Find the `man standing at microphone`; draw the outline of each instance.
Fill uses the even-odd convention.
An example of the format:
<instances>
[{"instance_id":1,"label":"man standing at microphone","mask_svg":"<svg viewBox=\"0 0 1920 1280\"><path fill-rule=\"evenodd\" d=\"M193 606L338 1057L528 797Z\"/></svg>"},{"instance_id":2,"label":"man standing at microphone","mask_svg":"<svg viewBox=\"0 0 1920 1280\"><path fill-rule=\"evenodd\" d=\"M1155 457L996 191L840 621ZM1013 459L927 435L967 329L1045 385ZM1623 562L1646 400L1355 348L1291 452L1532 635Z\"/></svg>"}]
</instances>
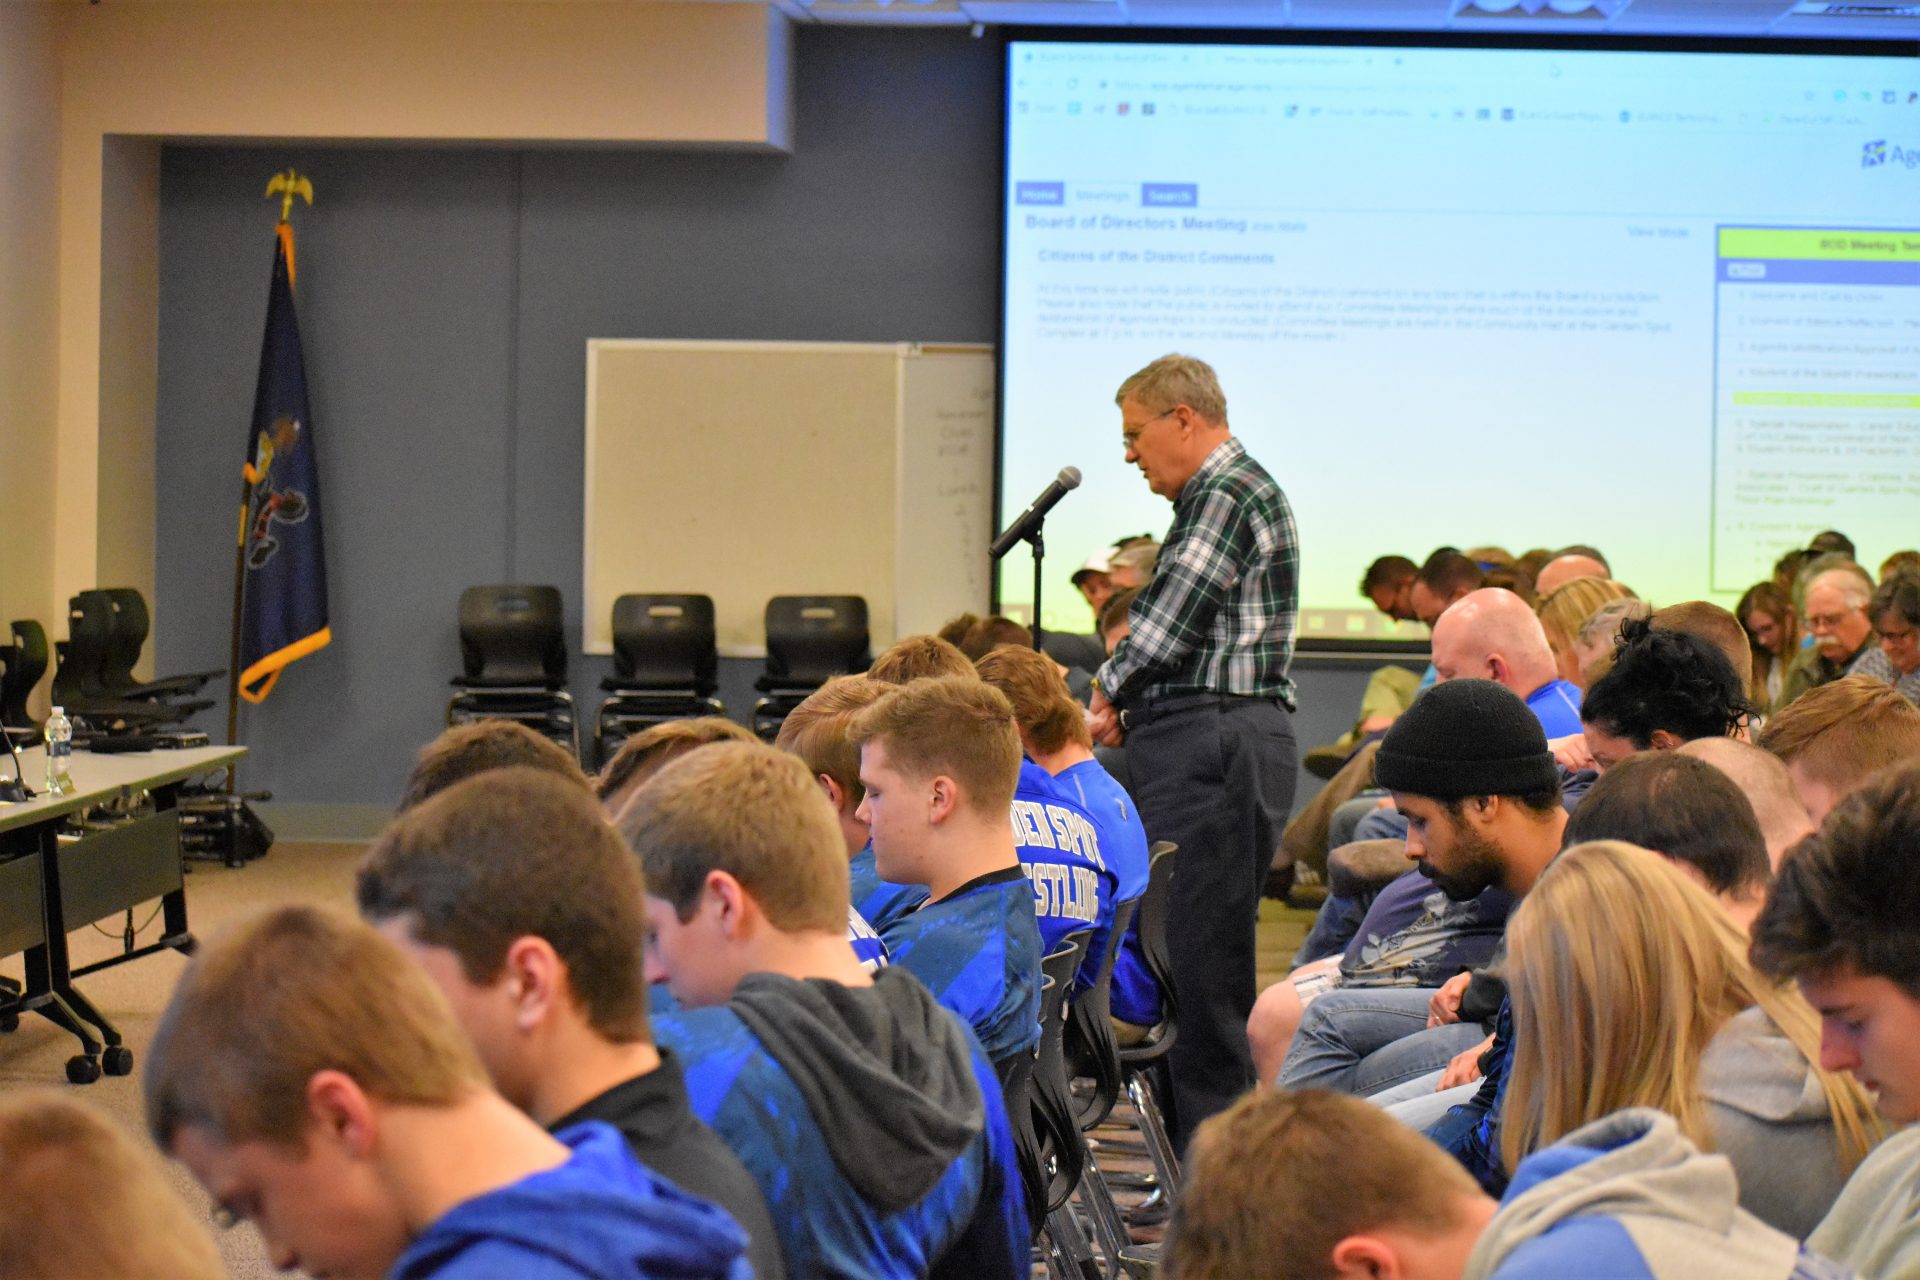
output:
<instances>
[{"instance_id":1,"label":"man standing at microphone","mask_svg":"<svg viewBox=\"0 0 1920 1280\"><path fill-rule=\"evenodd\" d=\"M1224 396L1212 367L1197 359L1170 353L1126 379L1118 390L1126 460L1139 467L1152 491L1175 505L1156 571L1129 608L1130 632L1098 672L1091 707L1093 736L1107 745L1127 745L1137 801L1149 840L1178 843L1169 922L1170 962L1179 1005L1179 1035L1170 1053L1175 1139L1181 1147L1202 1121L1224 1108L1256 1081L1245 1030L1255 997L1255 929L1262 885L1291 807L1298 757L1291 721L1295 688L1289 677L1298 604L1298 540L1289 504L1278 485L1230 432Z\"/></svg>"}]
</instances>

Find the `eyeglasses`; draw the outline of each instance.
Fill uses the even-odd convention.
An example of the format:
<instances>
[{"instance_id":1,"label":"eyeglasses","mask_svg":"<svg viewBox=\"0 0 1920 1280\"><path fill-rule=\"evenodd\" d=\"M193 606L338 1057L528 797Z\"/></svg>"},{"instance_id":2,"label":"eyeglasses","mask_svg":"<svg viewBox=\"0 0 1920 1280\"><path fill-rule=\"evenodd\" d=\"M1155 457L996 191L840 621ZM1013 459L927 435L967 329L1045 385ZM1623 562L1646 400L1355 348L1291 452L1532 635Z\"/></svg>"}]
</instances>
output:
<instances>
[{"instance_id":1,"label":"eyeglasses","mask_svg":"<svg viewBox=\"0 0 1920 1280\"><path fill-rule=\"evenodd\" d=\"M1122 437L1124 448L1131 452L1136 446L1138 440L1148 426L1177 412L1181 406L1176 406L1153 416L1137 425L1123 430Z\"/></svg>"},{"instance_id":2,"label":"eyeglasses","mask_svg":"<svg viewBox=\"0 0 1920 1280\"><path fill-rule=\"evenodd\" d=\"M1851 616L1852 611L1841 611L1843 612L1820 614L1807 614L1805 620L1809 630L1835 630Z\"/></svg>"}]
</instances>

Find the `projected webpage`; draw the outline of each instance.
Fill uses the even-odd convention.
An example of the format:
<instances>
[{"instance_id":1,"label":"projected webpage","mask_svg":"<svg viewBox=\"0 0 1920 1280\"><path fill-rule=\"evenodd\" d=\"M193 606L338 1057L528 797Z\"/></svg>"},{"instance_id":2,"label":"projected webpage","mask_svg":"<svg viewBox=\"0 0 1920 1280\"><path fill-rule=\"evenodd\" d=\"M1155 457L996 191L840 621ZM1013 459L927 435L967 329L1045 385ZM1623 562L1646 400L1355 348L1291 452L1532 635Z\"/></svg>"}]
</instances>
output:
<instances>
[{"instance_id":1,"label":"projected webpage","mask_svg":"<svg viewBox=\"0 0 1920 1280\"><path fill-rule=\"evenodd\" d=\"M1170 349L1205 357L1220 371L1235 431L1286 488L1301 529L1303 632L1338 635L1393 634L1356 591L1366 563L1387 551L1419 558L1436 545L1597 543L1643 596L1732 600L1784 551L1829 525L1847 530L1871 559L1920 540L1920 64L1913 59L1592 52L1012 43L1008 80L1003 499L1009 517L1067 463L1087 479L1048 519L1047 626L1084 631L1091 622L1068 578L1090 551L1127 533L1165 530L1172 512L1123 461L1113 391L1123 376ZM1001 602L1016 615L1031 605L1031 562L1018 551L1001 564Z\"/></svg>"}]
</instances>

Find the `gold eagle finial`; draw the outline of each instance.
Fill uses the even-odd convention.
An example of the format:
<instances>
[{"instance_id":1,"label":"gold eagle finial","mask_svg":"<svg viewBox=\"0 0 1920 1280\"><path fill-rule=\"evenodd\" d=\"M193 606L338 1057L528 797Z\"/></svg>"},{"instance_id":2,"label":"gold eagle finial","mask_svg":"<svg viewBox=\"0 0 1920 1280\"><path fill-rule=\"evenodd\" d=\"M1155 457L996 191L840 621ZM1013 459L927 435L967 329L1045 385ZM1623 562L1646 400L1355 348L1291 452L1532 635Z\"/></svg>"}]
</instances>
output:
<instances>
[{"instance_id":1,"label":"gold eagle finial","mask_svg":"<svg viewBox=\"0 0 1920 1280\"><path fill-rule=\"evenodd\" d=\"M313 189L310 180L290 168L284 172L275 174L267 185L265 195L268 199L279 194L282 199L280 222L288 221L295 197L303 198L310 207L313 201Z\"/></svg>"}]
</instances>

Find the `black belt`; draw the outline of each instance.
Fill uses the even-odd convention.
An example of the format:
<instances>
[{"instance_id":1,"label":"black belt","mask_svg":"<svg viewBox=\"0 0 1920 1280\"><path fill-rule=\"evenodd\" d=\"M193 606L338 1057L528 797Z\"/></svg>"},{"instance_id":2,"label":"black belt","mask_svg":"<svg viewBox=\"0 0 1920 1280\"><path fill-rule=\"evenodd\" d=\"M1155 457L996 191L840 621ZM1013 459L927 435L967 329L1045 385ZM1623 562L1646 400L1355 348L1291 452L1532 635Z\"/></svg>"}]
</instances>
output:
<instances>
[{"instance_id":1,"label":"black belt","mask_svg":"<svg viewBox=\"0 0 1920 1280\"><path fill-rule=\"evenodd\" d=\"M1130 731L1170 715L1207 706L1226 706L1264 702L1281 704L1281 699L1276 696L1219 694L1193 694L1158 699L1133 707L1123 708L1120 712L1120 722L1123 728Z\"/></svg>"}]
</instances>

